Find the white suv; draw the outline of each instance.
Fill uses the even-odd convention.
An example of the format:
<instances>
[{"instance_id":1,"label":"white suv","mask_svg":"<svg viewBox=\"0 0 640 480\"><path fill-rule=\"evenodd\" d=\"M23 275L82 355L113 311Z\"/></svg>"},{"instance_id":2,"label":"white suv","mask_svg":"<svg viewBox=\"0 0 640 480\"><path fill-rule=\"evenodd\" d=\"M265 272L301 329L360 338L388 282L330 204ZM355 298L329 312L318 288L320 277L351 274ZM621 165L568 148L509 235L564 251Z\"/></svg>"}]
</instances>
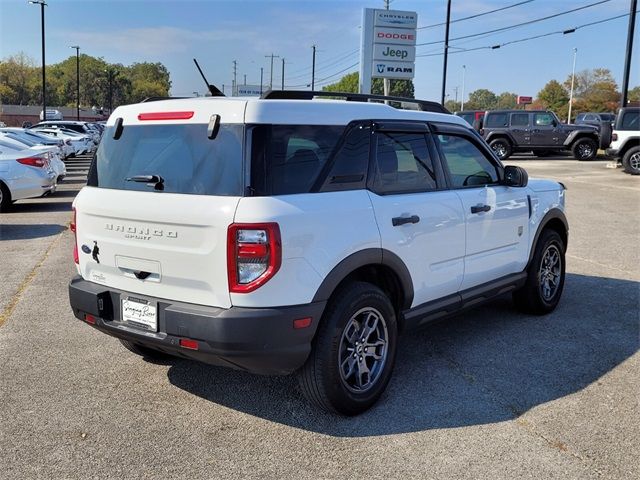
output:
<instances>
[{"instance_id":1,"label":"white suv","mask_svg":"<svg viewBox=\"0 0 640 480\"><path fill-rule=\"evenodd\" d=\"M86 185L74 201L75 260L78 274L69 285L70 300L75 316L123 342L128 349L143 356L174 355L264 374L298 373L301 388L311 401L327 410L349 415L365 411L380 397L390 378L396 355L398 334L452 314L497 295L512 291L517 306L539 315L555 309L563 289L568 231L564 185L548 180L529 180L522 167L504 167L484 141L465 121L432 102L414 101L420 111L403 110L368 101L378 97L330 93L348 100L317 99L321 92L269 92L260 99L218 97L164 100L119 107L109 119Z\"/></svg>"},{"instance_id":2,"label":"white suv","mask_svg":"<svg viewBox=\"0 0 640 480\"><path fill-rule=\"evenodd\" d=\"M622 162L623 167L626 172L633 175L640 175L640 108L636 107L626 107L619 110L612 134L611 143L607 149L606 154L617 159Z\"/></svg>"}]
</instances>

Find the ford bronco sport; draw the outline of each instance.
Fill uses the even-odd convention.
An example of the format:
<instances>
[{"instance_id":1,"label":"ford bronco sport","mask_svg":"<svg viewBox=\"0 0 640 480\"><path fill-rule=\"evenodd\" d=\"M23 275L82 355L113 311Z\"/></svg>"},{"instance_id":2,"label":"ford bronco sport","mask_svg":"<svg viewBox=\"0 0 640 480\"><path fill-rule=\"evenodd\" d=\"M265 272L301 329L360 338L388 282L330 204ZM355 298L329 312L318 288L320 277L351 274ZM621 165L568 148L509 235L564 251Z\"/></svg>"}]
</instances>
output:
<instances>
[{"instance_id":1,"label":"ford bronco sport","mask_svg":"<svg viewBox=\"0 0 640 480\"><path fill-rule=\"evenodd\" d=\"M413 100L421 111L400 110L375 101L377 96L329 93L347 100L317 99L326 92L284 92L268 92L259 99L220 97L155 101L120 107L111 116L84 187L74 201L75 261L78 275L69 284L70 301L75 317L118 339L133 353L150 357L168 354L262 374L298 374L301 390L320 408L346 415L358 414L374 404L388 384L395 361L399 334L443 318L503 293L511 292L518 307L538 315L553 311L563 290L568 229L563 185L549 180L529 180L522 167L503 166L482 138L464 121L437 104Z\"/></svg>"}]
</instances>

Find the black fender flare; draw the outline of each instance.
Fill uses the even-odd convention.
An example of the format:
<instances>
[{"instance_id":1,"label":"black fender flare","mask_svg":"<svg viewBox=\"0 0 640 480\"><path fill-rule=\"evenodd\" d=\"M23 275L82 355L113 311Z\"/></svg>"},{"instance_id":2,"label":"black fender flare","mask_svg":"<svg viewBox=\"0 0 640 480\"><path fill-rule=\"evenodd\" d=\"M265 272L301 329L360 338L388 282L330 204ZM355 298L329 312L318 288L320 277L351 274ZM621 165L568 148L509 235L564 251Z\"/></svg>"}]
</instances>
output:
<instances>
[{"instance_id":1,"label":"black fender flare","mask_svg":"<svg viewBox=\"0 0 640 480\"><path fill-rule=\"evenodd\" d=\"M512 146L516 146L518 144L517 143L510 133L511 132L505 131L503 132L490 132L485 139L488 145L492 140L493 140L497 138L504 137L510 142Z\"/></svg>"},{"instance_id":2,"label":"black fender flare","mask_svg":"<svg viewBox=\"0 0 640 480\"><path fill-rule=\"evenodd\" d=\"M399 280L404 293L404 298L402 304L403 309L409 309L413 301L414 293L412 279L409 270L401 258L391 251L381 248L369 248L354 253L346 257L335 266L324 279L318 288L312 302L327 301L339 284L353 272L361 267L369 265L383 265L389 268L395 273Z\"/></svg>"},{"instance_id":3,"label":"black fender flare","mask_svg":"<svg viewBox=\"0 0 640 480\"><path fill-rule=\"evenodd\" d=\"M546 213L540 222L535 234L533 242L532 242L528 260L526 269L528 269L532 261L539 238L542 232L550 222L557 219L561 221L564 227L566 233L565 252L568 245L569 225L566 216L563 211L558 208L553 208Z\"/></svg>"},{"instance_id":4,"label":"black fender flare","mask_svg":"<svg viewBox=\"0 0 640 480\"><path fill-rule=\"evenodd\" d=\"M588 138L594 141L598 147L599 143L599 135L595 132L580 130L576 130L572 132L568 136L563 143L563 146L567 147L571 147L574 143L574 142L579 140L583 138Z\"/></svg>"}]
</instances>

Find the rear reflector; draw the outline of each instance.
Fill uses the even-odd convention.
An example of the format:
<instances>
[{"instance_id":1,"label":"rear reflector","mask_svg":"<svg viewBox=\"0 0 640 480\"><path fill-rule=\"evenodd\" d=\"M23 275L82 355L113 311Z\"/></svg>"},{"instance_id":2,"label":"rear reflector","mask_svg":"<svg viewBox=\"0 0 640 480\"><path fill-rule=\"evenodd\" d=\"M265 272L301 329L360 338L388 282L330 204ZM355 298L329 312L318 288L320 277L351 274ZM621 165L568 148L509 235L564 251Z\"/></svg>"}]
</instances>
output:
<instances>
[{"instance_id":1,"label":"rear reflector","mask_svg":"<svg viewBox=\"0 0 640 480\"><path fill-rule=\"evenodd\" d=\"M312 322L312 317L307 317L305 318L297 319L293 321L293 325L294 329L302 329L311 326Z\"/></svg>"},{"instance_id":2,"label":"rear reflector","mask_svg":"<svg viewBox=\"0 0 640 480\"><path fill-rule=\"evenodd\" d=\"M179 344L181 347L193 350L198 350L198 342L194 340L184 338L179 340Z\"/></svg>"},{"instance_id":3,"label":"rear reflector","mask_svg":"<svg viewBox=\"0 0 640 480\"><path fill-rule=\"evenodd\" d=\"M160 120L184 120L189 119L193 117L194 113L193 111L177 111L175 112L157 112L141 113L137 116L139 121Z\"/></svg>"},{"instance_id":4,"label":"rear reflector","mask_svg":"<svg viewBox=\"0 0 640 480\"><path fill-rule=\"evenodd\" d=\"M96 320L94 316L89 314L85 314L85 320L87 323L94 324L96 323Z\"/></svg>"}]
</instances>

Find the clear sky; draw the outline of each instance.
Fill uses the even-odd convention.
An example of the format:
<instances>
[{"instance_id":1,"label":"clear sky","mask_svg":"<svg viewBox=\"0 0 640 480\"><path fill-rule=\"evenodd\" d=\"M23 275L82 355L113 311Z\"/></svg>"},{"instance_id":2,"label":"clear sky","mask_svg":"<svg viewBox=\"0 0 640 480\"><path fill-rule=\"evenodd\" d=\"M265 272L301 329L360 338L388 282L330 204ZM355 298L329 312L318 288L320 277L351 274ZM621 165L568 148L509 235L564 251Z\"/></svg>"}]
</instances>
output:
<instances>
[{"instance_id":1,"label":"clear sky","mask_svg":"<svg viewBox=\"0 0 640 480\"><path fill-rule=\"evenodd\" d=\"M281 0L241 1L205 0L195 1L157 0L48 0L46 11L47 63L56 63L74 54L69 45L81 45L81 52L104 58L107 62L127 64L144 61L165 63L171 73L172 95L190 95L195 91L204 92L203 83L191 60L197 58L211 82L219 86L232 84L232 60L237 60L238 82L260 83L260 67L264 67L264 84L269 84L270 60L264 57L272 53L285 58L285 85L304 86L311 81L312 44L317 45L316 83L322 86L357 68L362 7L382 8L384 0ZM490 34L451 41L452 53L449 58L447 93L454 99L456 85L461 96L463 65L466 65L465 92L487 87L497 93L506 91L535 96L549 79L563 81L571 72L574 48L578 49L576 70L601 67L610 69L620 86L622 81L628 17L578 29L575 33L554 35L530 41L506 45L499 49L483 49L465 52L460 50L496 45L532 36L565 30L630 12L630 0L610 0L595 6L547 20ZM40 63L40 7L23 0L0 0L0 58L23 51ZM519 6L473 19L451 23L451 39L514 25L591 4L600 0L534 0ZM435 55L418 58L416 66L416 97L439 100L442 77L442 42L417 47L417 54ZM447 0L392 0L391 9L417 11L419 27L445 22ZM519 0L452 0L452 20L515 4ZM444 26L435 26L418 30L417 43L440 42L444 37ZM636 28L634 58L630 86L640 85L640 29ZM274 59L274 85L280 85L281 59Z\"/></svg>"}]
</instances>

